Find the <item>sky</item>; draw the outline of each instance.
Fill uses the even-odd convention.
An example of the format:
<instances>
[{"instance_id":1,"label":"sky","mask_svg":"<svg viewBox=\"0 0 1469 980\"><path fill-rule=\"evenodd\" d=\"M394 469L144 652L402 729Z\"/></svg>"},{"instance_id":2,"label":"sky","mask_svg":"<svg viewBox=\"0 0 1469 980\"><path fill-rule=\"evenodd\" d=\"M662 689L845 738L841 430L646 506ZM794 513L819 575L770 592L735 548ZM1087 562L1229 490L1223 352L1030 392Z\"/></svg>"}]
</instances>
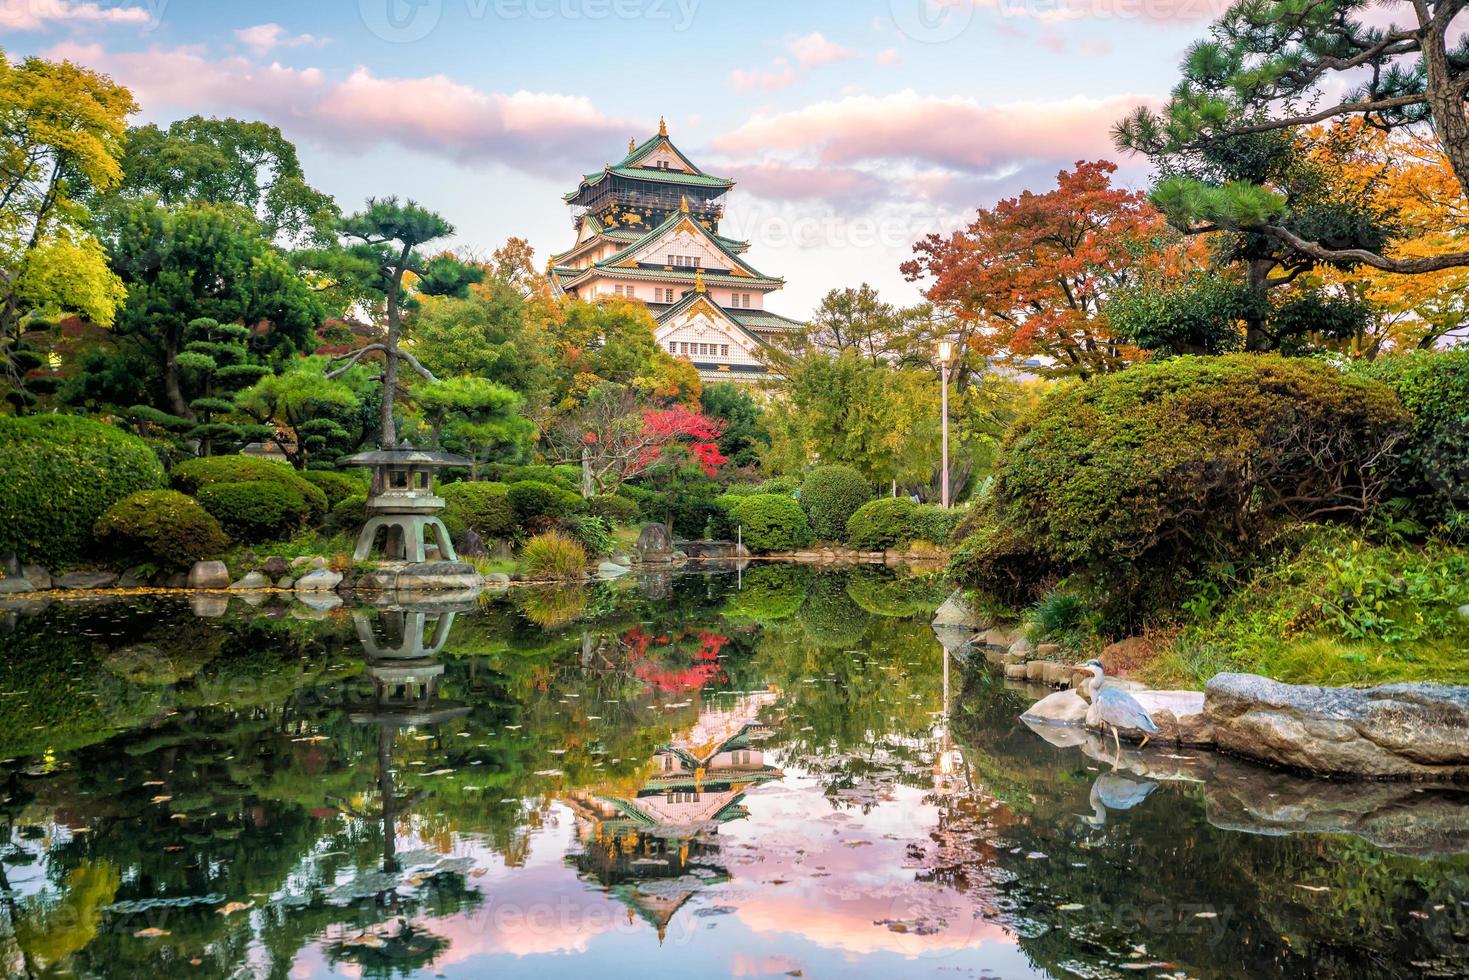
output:
<instances>
[{"instance_id":1,"label":"sky","mask_svg":"<svg viewBox=\"0 0 1469 980\"><path fill-rule=\"evenodd\" d=\"M0 45L8 56L67 58L109 74L131 88L141 108L137 121L162 123L195 114L268 120L298 145L309 181L351 212L370 196L399 195L438 210L457 227L451 247L484 257L511 235L529 238L541 261L573 244L572 215L561 199L581 177L623 157L630 138L643 141L665 116L672 139L702 170L735 179L722 231L753 243L747 257L760 272L786 277L787 287L769 306L805 318L829 289L869 282L892 302L914 303L920 294L897 270L919 237L960 227L975 210L1026 189L1045 190L1059 171L1082 159L1114 158L1125 186L1147 187L1147 167L1112 148L1109 126L1136 104L1160 104L1178 78L1178 62L1222 6L1222 0L253 0L0 0Z\"/></svg>"}]
</instances>

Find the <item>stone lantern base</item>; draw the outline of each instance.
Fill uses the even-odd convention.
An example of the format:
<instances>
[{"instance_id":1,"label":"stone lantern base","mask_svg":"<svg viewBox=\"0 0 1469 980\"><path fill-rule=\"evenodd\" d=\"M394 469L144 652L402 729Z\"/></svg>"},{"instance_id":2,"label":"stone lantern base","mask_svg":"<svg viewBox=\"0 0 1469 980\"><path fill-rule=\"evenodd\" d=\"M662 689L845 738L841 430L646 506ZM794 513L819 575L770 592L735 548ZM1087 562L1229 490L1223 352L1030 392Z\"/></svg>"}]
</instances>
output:
<instances>
[{"instance_id":1,"label":"stone lantern base","mask_svg":"<svg viewBox=\"0 0 1469 980\"><path fill-rule=\"evenodd\" d=\"M386 528L387 536L382 556L387 560L423 563L427 560L424 543L425 532L431 533L438 547L440 560L456 563L457 557L445 525L435 516L421 514L389 513L371 517L365 524L359 536L353 556L356 561L368 560L372 555L379 531Z\"/></svg>"}]
</instances>

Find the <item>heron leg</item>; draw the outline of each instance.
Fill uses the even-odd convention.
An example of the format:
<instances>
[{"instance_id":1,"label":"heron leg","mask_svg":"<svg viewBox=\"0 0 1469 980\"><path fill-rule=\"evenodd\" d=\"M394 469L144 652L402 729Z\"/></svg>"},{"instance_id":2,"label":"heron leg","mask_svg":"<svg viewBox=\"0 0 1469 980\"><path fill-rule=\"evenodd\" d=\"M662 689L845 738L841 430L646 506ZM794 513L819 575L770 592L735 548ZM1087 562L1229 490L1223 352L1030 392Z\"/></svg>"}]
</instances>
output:
<instances>
[{"instance_id":1,"label":"heron leg","mask_svg":"<svg viewBox=\"0 0 1469 980\"><path fill-rule=\"evenodd\" d=\"M1145 748L1148 743L1150 739L1150 734L1145 733L1144 737L1142 741L1139 746L1139 749Z\"/></svg>"},{"instance_id":2,"label":"heron leg","mask_svg":"<svg viewBox=\"0 0 1469 980\"><path fill-rule=\"evenodd\" d=\"M1115 723L1112 727L1112 731L1114 738L1115 749L1114 760L1114 770L1120 766L1120 740L1119 731Z\"/></svg>"}]
</instances>

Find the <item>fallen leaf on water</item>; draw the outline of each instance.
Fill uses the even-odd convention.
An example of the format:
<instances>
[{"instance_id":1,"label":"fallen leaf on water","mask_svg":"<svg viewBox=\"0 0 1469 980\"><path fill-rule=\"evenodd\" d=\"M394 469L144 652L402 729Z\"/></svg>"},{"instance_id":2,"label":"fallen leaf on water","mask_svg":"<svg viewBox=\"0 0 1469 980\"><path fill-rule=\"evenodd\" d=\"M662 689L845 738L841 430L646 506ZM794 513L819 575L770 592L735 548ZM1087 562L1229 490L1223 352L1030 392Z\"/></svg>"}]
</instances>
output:
<instances>
[{"instance_id":1,"label":"fallen leaf on water","mask_svg":"<svg viewBox=\"0 0 1469 980\"><path fill-rule=\"evenodd\" d=\"M134 933L134 938L154 938L171 935L169 931L153 927L149 927Z\"/></svg>"},{"instance_id":2,"label":"fallen leaf on water","mask_svg":"<svg viewBox=\"0 0 1469 980\"><path fill-rule=\"evenodd\" d=\"M1294 887L1312 892L1326 892L1330 891L1330 888L1326 886L1318 886L1302 884L1298 884Z\"/></svg>"},{"instance_id":3,"label":"fallen leaf on water","mask_svg":"<svg viewBox=\"0 0 1469 980\"><path fill-rule=\"evenodd\" d=\"M382 948L385 944L381 938L375 935L369 934L368 934L344 941L342 945L347 946L365 946L371 948Z\"/></svg>"},{"instance_id":4,"label":"fallen leaf on water","mask_svg":"<svg viewBox=\"0 0 1469 980\"><path fill-rule=\"evenodd\" d=\"M248 903L232 902L217 910L217 914L225 916L229 916L238 912L247 910L253 907L253 902Z\"/></svg>"},{"instance_id":5,"label":"fallen leaf on water","mask_svg":"<svg viewBox=\"0 0 1469 980\"><path fill-rule=\"evenodd\" d=\"M153 804L158 804L170 801L173 797L170 795L156 795L150 802Z\"/></svg>"},{"instance_id":6,"label":"fallen leaf on water","mask_svg":"<svg viewBox=\"0 0 1469 980\"><path fill-rule=\"evenodd\" d=\"M1073 911L1082 909L1086 906L1080 903L1066 903L1058 906L1057 908L1062 911Z\"/></svg>"},{"instance_id":7,"label":"fallen leaf on water","mask_svg":"<svg viewBox=\"0 0 1469 980\"><path fill-rule=\"evenodd\" d=\"M1210 919L1217 918L1217 913L1213 912L1200 912L1194 917Z\"/></svg>"}]
</instances>

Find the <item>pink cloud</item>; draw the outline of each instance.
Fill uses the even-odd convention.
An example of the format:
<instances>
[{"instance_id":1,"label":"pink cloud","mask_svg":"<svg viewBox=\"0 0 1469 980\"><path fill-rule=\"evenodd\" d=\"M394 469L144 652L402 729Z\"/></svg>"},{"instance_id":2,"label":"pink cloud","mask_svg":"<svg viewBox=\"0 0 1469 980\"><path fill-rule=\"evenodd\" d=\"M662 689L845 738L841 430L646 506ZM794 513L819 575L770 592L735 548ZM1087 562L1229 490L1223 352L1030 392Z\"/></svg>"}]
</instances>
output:
<instances>
[{"instance_id":1,"label":"pink cloud","mask_svg":"<svg viewBox=\"0 0 1469 980\"><path fill-rule=\"evenodd\" d=\"M466 163L493 161L539 173L546 163L584 168L588 145L618 146L625 139L629 124L607 117L586 97L528 91L504 92L484 91L440 75L411 78L379 77L360 67L344 79L332 80L317 68L295 69L276 64L262 65L240 56L210 58L202 48L188 47L121 53L107 52L102 46L67 43L55 46L47 56L70 59L106 72L127 86L150 114L231 113L265 119L283 127L292 138L365 149L388 143Z\"/></svg>"},{"instance_id":2,"label":"pink cloud","mask_svg":"<svg viewBox=\"0 0 1469 980\"><path fill-rule=\"evenodd\" d=\"M831 41L818 32L786 39L786 48L795 58L799 66L808 69L858 57L858 52Z\"/></svg>"},{"instance_id":3,"label":"pink cloud","mask_svg":"<svg viewBox=\"0 0 1469 980\"><path fill-rule=\"evenodd\" d=\"M262 55L277 47L299 47L304 46L321 47L329 43L329 39L318 37L308 33L289 35L281 25L273 23L266 23L234 31L237 39L257 55Z\"/></svg>"},{"instance_id":4,"label":"pink cloud","mask_svg":"<svg viewBox=\"0 0 1469 980\"><path fill-rule=\"evenodd\" d=\"M144 5L130 6L111 4L105 6L94 2L74 3L67 0L0 0L0 30L27 31L39 30L51 23L127 24L144 26L153 24L153 13Z\"/></svg>"},{"instance_id":5,"label":"pink cloud","mask_svg":"<svg viewBox=\"0 0 1469 980\"><path fill-rule=\"evenodd\" d=\"M1048 22L1081 20L1140 21L1161 24L1195 24L1216 19L1231 5L1232 0L1059 0L1039 4L1031 0L928 0L936 6L962 9L966 7L990 11L1002 18L1020 18Z\"/></svg>"},{"instance_id":6,"label":"pink cloud","mask_svg":"<svg viewBox=\"0 0 1469 980\"><path fill-rule=\"evenodd\" d=\"M754 90L769 91L778 91L791 85L797 79L796 71L788 67L782 68L776 67L768 70L745 71L737 69L731 73L730 80L736 91L745 92Z\"/></svg>"},{"instance_id":7,"label":"pink cloud","mask_svg":"<svg viewBox=\"0 0 1469 980\"><path fill-rule=\"evenodd\" d=\"M890 66L896 66L902 64L902 57L897 48L889 48L878 53L875 60L880 64Z\"/></svg>"},{"instance_id":8,"label":"pink cloud","mask_svg":"<svg viewBox=\"0 0 1469 980\"><path fill-rule=\"evenodd\" d=\"M1111 156L1114 152L1109 131L1112 123L1145 99L1133 95L988 105L963 97L925 96L910 90L885 96L859 96L818 103L790 112L757 115L714 142L716 149L729 154L784 153L816 165L911 162L963 172L985 171L1027 160L1044 159L1068 163L1082 157Z\"/></svg>"}]
</instances>

